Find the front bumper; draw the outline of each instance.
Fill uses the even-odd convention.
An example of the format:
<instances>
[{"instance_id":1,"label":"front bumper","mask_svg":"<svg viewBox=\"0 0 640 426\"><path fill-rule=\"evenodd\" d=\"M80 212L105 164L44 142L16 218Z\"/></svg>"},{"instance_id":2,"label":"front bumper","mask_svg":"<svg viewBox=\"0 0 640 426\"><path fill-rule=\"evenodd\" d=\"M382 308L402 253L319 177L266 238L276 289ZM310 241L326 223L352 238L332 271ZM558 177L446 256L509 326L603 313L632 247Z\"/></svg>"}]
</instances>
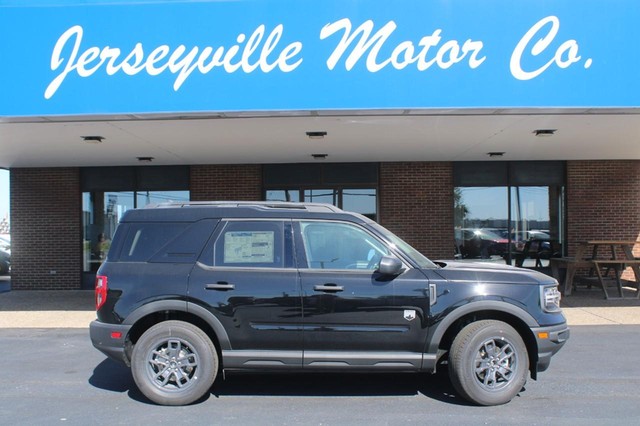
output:
<instances>
[{"instance_id":1,"label":"front bumper","mask_svg":"<svg viewBox=\"0 0 640 426\"><path fill-rule=\"evenodd\" d=\"M559 351L569 338L570 336L570 330L566 322L561 324L553 326L533 328L532 331L536 339L538 350L538 359L535 370L537 372L545 371L549 366L552 356Z\"/></svg>"},{"instance_id":2,"label":"front bumper","mask_svg":"<svg viewBox=\"0 0 640 426\"><path fill-rule=\"evenodd\" d=\"M110 358L119 362L129 365L129 360L125 351L126 341L131 325L108 324L95 320L90 323L90 336L93 346Z\"/></svg>"}]
</instances>

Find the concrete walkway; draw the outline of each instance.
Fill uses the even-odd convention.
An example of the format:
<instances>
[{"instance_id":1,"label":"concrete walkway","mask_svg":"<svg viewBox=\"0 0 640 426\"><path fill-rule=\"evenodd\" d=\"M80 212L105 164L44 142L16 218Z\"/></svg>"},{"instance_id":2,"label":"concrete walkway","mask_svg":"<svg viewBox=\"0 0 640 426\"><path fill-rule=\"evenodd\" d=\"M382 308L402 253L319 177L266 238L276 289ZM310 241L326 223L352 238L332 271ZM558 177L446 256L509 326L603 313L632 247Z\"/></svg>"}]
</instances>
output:
<instances>
[{"instance_id":1,"label":"concrete walkway","mask_svg":"<svg viewBox=\"0 0 640 426\"><path fill-rule=\"evenodd\" d=\"M90 322L95 319L94 294L92 290L43 291L35 291L19 290L9 291L5 289L0 295L0 328L87 328ZM568 297L563 298L563 310L570 326L589 325L640 325L640 300L635 298L635 291L629 289L625 299L604 300L601 290L595 288L588 290L580 290Z\"/></svg>"}]
</instances>

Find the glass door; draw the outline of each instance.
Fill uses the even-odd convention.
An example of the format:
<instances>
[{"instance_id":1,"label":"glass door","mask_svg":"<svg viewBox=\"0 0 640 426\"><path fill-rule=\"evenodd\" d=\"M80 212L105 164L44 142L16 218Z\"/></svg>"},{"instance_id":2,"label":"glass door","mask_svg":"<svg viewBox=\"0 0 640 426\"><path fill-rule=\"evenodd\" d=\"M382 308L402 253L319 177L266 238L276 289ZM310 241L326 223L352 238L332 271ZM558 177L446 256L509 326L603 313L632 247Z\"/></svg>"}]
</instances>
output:
<instances>
[{"instance_id":1,"label":"glass door","mask_svg":"<svg viewBox=\"0 0 640 426\"><path fill-rule=\"evenodd\" d=\"M508 258L508 187L459 187L454 189L454 225L455 253L457 258L472 260L478 260L504 263Z\"/></svg>"},{"instance_id":2,"label":"glass door","mask_svg":"<svg viewBox=\"0 0 640 426\"><path fill-rule=\"evenodd\" d=\"M554 257L562 256L563 238L563 231L562 227L563 207L562 202L563 196L561 187L549 186L516 186L510 188L510 236L512 249L512 264L523 267L538 268L545 268L549 266L549 258Z\"/></svg>"}]
</instances>

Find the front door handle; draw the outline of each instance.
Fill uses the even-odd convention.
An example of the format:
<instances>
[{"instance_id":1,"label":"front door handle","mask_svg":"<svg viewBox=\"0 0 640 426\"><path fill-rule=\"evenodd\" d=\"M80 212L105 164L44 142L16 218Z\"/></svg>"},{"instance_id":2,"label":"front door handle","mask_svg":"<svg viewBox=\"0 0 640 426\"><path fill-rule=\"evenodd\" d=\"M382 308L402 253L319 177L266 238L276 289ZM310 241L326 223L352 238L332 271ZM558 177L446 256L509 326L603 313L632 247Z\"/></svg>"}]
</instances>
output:
<instances>
[{"instance_id":1,"label":"front door handle","mask_svg":"<svg viewBox=\"0 0 640 426\"><path fill-rule=\"evenodd\" d=\"M339 286L335 284L325 284L323 285L315 285L314 288L315 291L328 292L339 292L344 291L344 287L343 286Z\"/></svg>"},{"instance_id":2,"label":"front door handle","mask_svg":"<svg viewBox=\"0 0 640 426\"><path fill-rule=\"evenodd\" d=\"M234 290L236 285L225 282L219 282L215 284L206 284L205 289L208 290L214 290L223 291Z\"/></svg>"}]
</instances>

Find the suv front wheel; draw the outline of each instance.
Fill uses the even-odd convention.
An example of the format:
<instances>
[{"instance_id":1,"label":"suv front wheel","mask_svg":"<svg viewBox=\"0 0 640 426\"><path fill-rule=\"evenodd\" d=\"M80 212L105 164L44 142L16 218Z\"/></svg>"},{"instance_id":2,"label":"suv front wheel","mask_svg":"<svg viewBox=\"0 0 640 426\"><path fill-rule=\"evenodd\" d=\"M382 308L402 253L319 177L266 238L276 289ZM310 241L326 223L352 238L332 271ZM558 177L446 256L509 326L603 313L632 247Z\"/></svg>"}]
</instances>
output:
<instances>
[{"instance_id":1,"label":"suv front wheel","mask_svg":"<svg viewBox=\"0 0 640 426\"><path fill-rule=\"evenodd\" d=\"M472 323L463 328L453 341L449 356L449 372L452 384L458 393L466 399L479 405L498 405L508 402L519 393L525 384L529 368L529 362L527 349L519 333L512 327L504 322L493 320L485 320Z\"/></svg>"},{"instance_id":2,"label":"suv front wheel","mask_svg":"<svg viewBox=\"0 0 640 426\"><path fill-rule=\"evenodd\" d=\"M180 321L166 321L155 325L147 330L140 338L134 347L131 364L133 377L140 391L153 402L164 405L182 405L189 404L199 399L209 391L216 377L218 368L218 358L216 350L210 338L200 329L192 324Z\"/></svg>"}]
</instances>

